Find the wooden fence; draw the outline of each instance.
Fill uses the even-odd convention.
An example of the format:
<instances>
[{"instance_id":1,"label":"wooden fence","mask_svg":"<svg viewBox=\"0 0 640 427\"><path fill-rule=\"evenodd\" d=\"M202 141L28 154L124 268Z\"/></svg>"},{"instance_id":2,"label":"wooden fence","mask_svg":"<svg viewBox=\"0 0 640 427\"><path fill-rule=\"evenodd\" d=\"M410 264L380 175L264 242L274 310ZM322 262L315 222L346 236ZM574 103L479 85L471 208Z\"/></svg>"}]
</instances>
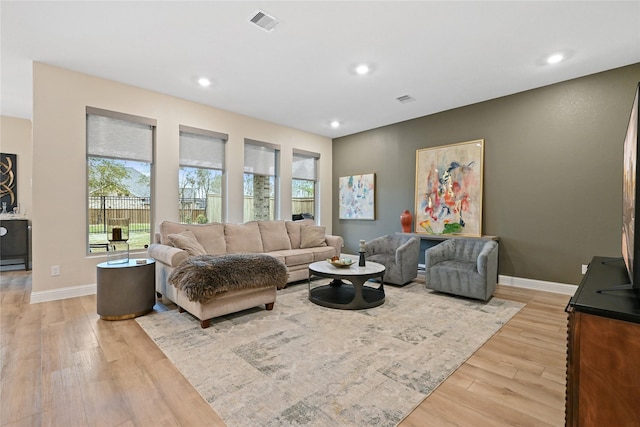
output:
<instances>
[{"instance_id":1,"label":"wooden fence","mask_svg":"<svg viewBox=\"0 0 640 427\"><path fill-rule=\"evenodd\" d=\"M115 218L130 218L130 232L149 232L150 212L148 199L135 197L100 196L89 198L89 221L91 233L106 233L108 220ZM220 195L212 195L205 199L181 199L179 206L179 218L182 223L199 223L206 217L206 222L222 222L222 201ZM292 213L296 214L305 213L315 215L314 198L293 198L292 203ZM244 197L243 218L253 218L253 197ZM271 198L270 209L270 218L274 218L274 200Z\"/></svg>"}]
</instances>

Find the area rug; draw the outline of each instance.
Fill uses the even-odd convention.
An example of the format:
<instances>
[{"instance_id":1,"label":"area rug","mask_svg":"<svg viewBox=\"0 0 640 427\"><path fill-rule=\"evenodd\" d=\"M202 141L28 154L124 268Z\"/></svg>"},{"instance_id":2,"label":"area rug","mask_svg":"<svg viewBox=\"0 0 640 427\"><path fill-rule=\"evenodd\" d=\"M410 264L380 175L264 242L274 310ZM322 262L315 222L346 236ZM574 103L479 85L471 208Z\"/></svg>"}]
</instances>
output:
<instances>
[{"instance_id":1,"label":"area rug","mask_svg":"<svg viewBox=\"0 0 640 427\"><path fill-rule=\"evenodd\" d=\"M426 289L423 284L413 283L402 288L385 287L387 297L383 305L371 309L350 311L325 308L309 302L306 283L279 291L273 312L258 308L212 320L209 329L201 329L197 320L190 315L173 310L155 313L136 319L139 324L229 427L302 425L311 426L395 426L515 314L523 307L520 303L493 298L487 303L440 294Z\"/></svg>"}]
</instances>

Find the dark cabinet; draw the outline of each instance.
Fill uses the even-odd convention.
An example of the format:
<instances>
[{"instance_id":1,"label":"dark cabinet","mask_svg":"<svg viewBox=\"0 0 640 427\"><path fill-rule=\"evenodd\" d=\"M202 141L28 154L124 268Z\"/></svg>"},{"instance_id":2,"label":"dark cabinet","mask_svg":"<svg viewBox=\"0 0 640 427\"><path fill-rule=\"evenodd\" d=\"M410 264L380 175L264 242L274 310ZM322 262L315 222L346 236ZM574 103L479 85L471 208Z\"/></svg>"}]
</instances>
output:
<instances>
[{"instance_id":1,"label":"dark cabinet","mask_svg":"<svg viewBox=\"0 0 640 427\"><path fill-rule=\"evenodd\" d=\"M566 400L566 425L579 427L622 426L640 426L640 412L637 407L640 400L640 297L637 290L612 290L614 286L627 284L628 278L622 259L594 257L581 284L567 307L568 318L567 389Z\"/></svg>"},{"instance_id":2,"label":"dark cabinet","mask_svg":"<svg viewBox=\"0 0 640 427\"><path fill-rule=\"evenodd\" d=\"M25 270L29 270L29 247L30 243L29 224L29 220L25 219L14 219L10 220L0 220L0 260L4 261L11 260L16 260L25 265Z\"/></svg>"}]
</instances>

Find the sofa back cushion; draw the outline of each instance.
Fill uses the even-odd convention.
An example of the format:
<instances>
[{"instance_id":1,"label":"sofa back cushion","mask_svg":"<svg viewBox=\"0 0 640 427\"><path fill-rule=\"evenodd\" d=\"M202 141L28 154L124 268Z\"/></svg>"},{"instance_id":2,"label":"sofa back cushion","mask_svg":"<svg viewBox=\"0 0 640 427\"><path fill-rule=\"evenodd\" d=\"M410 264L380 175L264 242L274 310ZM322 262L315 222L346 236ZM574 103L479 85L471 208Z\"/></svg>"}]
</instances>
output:
<instances>
[{"instance_id":1,"label":"sofa back cushion","mask_svg":"<svg viewBox=\"0 0 640 427\"><path fill-rule=\"evenodd\" d=\"M225 254L227 250L226 245L224 229L224 224L219 223L201 224L184 224L168 221L164 221L159 225L160 235L160 243L167 245L172 245L168 238L168 234L178 234L186 230L190 230L209 255L216 255Z\"/></svg>"},{"instance_id":2,"label":"sofa back cushion","mask_svg":"<svg viewBox=\"0 0 640 427\"><path fill-rule=\"evenodd\" d=\"M231 254L238 253L259 253L264 252L262 240L257 220L241 224L224 223L224 231L226 242L227 253Z\"/></svg>"},{"instance_id":3,"label":"sofa back cushion","mask_svg":"<svg viewBox=\"0 0 640 427\"><path fill-rule=\"evenodd\" d=\"M285 222L281 220L274 220L272 221L258 221L259 228L264 252L269 252L281 250L291 250L291 245Z\"/></svg>"},{"instance_id":4,"label":"sofa back cushion","mask_svg":"<svg viewBox=\"0 0 640 427\"><path fill-rule=\"evenodd\" d=\"M172 245L168 238L168 234L177 234L182 232L187 229L187 225L173 222L169 221L164 221L159 224L160 243L166 245L172 246Z\"/></svg>"},{"instance_id":5,"label":"sofa back cushion","mask_svg":"<svg viewBox=\"0 0 640 427\"><path fill-rule=\"evenodd\" d=\"M291 245L291 249L299 249L301 240L301 227L304 225L315 225L314 221L310 219L304 219L306 220L292 221L287 221L285 222Z\"/></svg>"}]
</instances>

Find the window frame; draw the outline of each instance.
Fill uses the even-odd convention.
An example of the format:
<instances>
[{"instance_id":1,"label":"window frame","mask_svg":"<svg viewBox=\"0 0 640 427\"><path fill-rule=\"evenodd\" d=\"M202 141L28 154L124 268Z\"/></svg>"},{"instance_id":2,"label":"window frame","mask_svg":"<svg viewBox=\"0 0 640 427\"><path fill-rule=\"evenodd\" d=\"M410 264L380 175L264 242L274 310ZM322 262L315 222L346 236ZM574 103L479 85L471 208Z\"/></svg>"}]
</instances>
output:
<instances>
[{"instance_id":1,"label":"window frame","mask_svg":"<svg viewBox=\"0 0 640 427\"><path fill-rule=\"evenodd\" d=\"M109 110L88 106L86 106L85 111L85 199L85 222L86 244L86 255L97 255L91 252L90 234L89 202L90 198L89 189L89 158L96 158L141 162L143 160L126 157L121 157L105 154L92 154L93 149L90 149L90 133L89 116L98 116L133 123L139 125L148 126L150 131L150 140L149 161L144 163L149 163L149 194L148 198L149 212L149 243L153 243L155 216L155 159L157 124L157 120L150 118ZM130 251L141 251L146 250L145 248L135 248ZM100 256L105 254L99 252Z\"/></svg>"},{"instance_id":2,"label":"window frame","mask_svg":"<svg viewBox=\"0 0 640 427\"><path fill-rule=\"evenodd\" d=\"M294 148L292 151L292 186L291 203L292 215L296 214L293 210L293 180L302 181L313 181L313 211L312 213L315 220L317 218L318 206L318 193L319 171L318 165L321 155L318 153L302 150ZM312 180L307 178L300 177L296 177L294 170L295 161L296 157L308 159L313 159L314 163L313 178ZM304 211L298 214L306 213Z\"/></svg>"},{"instance_id":3,"label":"window frame","mask_svg":"<svg viewBox=\"0 0 640 427\"><path fill-rule=\"evenodd\" d=\"M245 138L244 143L243 176L243 183L244 181L244 175L247 174L263 176L272 176L274 181L273 187L274 199L274 212L273 219L277 219L280 218L280 167L280 156L281 146L277 144ZM247 145L257 147L261 147L274 153L273 175L262 173L258 173L251 171L247 171ZM243 210L243 222L256 220L255 217L250 219L244 217L244 207ZM245 200L244 187L243 189L243 205Z\"/></svg>"},{"instance_id":4,"label":"window frame","mask_svg":"<svg viewBox=\"0 0 640 427\"><path fill-rule=\"evenodd\" d=\"M184 125L179 125L179 151L182 147L182 134L192 135L209 138L216 144L218 140L222 142L222 150L221 169L214 167L210 167L194 165L188 165L183 163L183 158L182 154L179 154L179 174L183 167L186 167L196 169L203 169L221 171L221 204L220 221L224 223L226 216L226 145L229 138L228 134ZM178 188L180 191L180 176L178 179ZM213 219L207 218L209 223L215 222ZM181 218L179 222L183 222Z\"/></svg>"}]
</instances>

